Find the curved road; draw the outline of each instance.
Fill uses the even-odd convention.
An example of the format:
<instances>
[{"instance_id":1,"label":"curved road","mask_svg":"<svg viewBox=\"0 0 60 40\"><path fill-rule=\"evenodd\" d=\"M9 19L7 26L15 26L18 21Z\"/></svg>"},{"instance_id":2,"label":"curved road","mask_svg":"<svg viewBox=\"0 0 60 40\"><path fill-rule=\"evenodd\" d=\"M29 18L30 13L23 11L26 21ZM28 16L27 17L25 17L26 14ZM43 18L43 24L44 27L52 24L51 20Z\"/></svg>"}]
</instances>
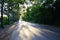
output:
<instances>
[{"instance_id":1,"label":"curved road","mask_svg":"<svg viewBox=\"0 0 60 40\"><path fill-rule=\"evenodd\" d=\"M13 32L9 40L60 40L60 29L58 28L56 28L52 26L45 25L32 23L27 22L23 21L18 21L20 22L16 22L15 25L16 28Z\"/></svg>"}]
</instances>

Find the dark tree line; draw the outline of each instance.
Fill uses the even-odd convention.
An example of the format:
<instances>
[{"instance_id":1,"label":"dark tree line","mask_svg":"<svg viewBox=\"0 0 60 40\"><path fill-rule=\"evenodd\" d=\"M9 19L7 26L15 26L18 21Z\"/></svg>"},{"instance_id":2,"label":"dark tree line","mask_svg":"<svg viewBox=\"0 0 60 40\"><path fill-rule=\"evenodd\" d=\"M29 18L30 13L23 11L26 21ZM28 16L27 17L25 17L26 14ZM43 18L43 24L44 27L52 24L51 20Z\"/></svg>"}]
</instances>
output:
<instances>
[{"instance_id":1,"label":"dark tree line","mask_svg":"<svg viewBox=\"0 0 60 40\"><path fill-rule=\"evenodd\" d=\"M60 2L59 0L54 1L56 0L46 0L41 6L37 4L36 5L35 3L33 7L29 7L27 10L27 11L24 15L23 20L33 22L42 24L46 24L51 25L60 26L60 14L59 16L60 10L60 4L59 6ZM28 10L31 9L31 11Z\"/></svg>"}]
</instances>

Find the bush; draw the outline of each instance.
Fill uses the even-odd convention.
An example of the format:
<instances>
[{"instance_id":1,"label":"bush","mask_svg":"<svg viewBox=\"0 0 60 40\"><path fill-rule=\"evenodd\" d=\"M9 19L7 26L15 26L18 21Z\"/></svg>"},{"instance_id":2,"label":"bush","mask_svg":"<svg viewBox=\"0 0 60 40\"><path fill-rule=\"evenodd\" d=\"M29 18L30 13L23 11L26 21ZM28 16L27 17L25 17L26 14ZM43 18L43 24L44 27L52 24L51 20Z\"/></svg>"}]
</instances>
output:
<instances>
[{"instance_id":1,"label":"bush","mask_svg":"<svg viewBox=\"0 0 60 40\"><path fill-rule=\"evenodd\" d=\"M7 19L9 19L7 17L3 17L3 25L7 25L8 23ZM1 21L0 23L1 26ZM1 16L0 19L1 20Z\"/></svg>"},{"instance_id":2,"label":"bush","mask_svg":"<svg viewBox=\"0 0 60 40\"><path fill-rule=\"evenodd\" d=\"M3 17L3 25L8 25L8 23L10 24L14 23L11 21L10 22L10 23L8 21L8 17ZM0 23L1 26L1 21ZM1 16L0 19L1 20Z\"/></svg>"},{"instance_id":3,"label":"bush","mask_svg":"<svg viewBox=\"0 0 60 40\"><path fill-rule=\"evenodd\" d=\"M15 22L19 20L20 18L20 13L16 12L12 12L11 15L13 16L9 16L9 21L11 21Z\"/></svg>"},{"instance_id":4,"label":"bush","mask_svg":"<svg viewBox=\"0 0 60 40\"><path fill-rule=\"evenodd\" d=\"M8 24L8 18L7 17L3 17L3 24L6 25Z\"/></svg>"}]
</instances>

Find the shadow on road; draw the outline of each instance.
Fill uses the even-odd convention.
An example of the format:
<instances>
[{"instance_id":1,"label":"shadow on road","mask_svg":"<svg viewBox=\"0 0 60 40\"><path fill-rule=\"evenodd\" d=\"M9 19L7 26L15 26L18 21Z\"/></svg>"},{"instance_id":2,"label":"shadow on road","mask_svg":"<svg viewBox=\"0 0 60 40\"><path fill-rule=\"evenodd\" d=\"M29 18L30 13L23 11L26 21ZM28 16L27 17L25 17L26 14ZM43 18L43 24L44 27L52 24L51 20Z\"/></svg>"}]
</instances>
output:
<instances>
[{"instance_id":1,"label":"shadow on road","mask_svg":"<svg viewBox=\"0 0 60 40\"><path fill-rule=\"evenodd\" d=\"M59 36L60 38L60 34L59 34L56 32L50 30L50 28L48 31L48 28L46 28L40 25L41 26L34 24L30 23L22 21L23 22L19 21L21 22L18 22L15 24L16 28L12 34L10 40L60 40Z\"/></svg>"}]
</instances>

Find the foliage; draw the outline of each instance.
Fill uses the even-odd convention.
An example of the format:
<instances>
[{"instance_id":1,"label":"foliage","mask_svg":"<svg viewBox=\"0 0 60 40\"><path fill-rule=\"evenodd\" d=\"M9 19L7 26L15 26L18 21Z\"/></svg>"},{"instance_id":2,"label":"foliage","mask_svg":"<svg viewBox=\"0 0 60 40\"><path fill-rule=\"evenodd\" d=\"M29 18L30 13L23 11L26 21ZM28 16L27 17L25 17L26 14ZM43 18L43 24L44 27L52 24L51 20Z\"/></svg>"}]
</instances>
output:
<instances>
[{"instance_id":1,"label":"foliage","mask_svg":"<svg viewBox=\"0 0 60 40\"><path fill-rule=\"evenodd\" d=\"M8 18L7 17L3 17L3 24L6 25L8 24Z\"/></svg>"},{"instance_id":2,"label":"foliage","mask_svg":"<svg viewBox=\"0 0 60 40\"><path fill-rule=\"evenodd\" d=\"M24 0L3 0L3 2L0 3L1 5L6 5L2 3L7 3L6 7L7 6L7 8L5 8L5 6L3 6L1 7L1 12L2 14L4 13L5 15L7 15L8 17L7 19L6 18L3 19L3 14L1 18L1 23L0 23L3 26L3 24L5 25L5 24L7 24L7 23L9 24L13 22L18 21L20 16L19 14L19 3L23 4L24 3ZM4 7L4 10L2 10L3 8ZM1 0L2 1L2 0ZM7 9L7 10L6 10Z\"/></svg>"},{"instance_id":3,"label":"foliage","mask_svg":"<svg viewBox=\"0 0 60 40\"><path fill-rule=\"evenodd\" d=\"M8 24L8 17L3 17L3 24L6 25ZM0 18L1 20L1 16ZM10 22L11 22L11 21L10 20ZM1 24L0 23L0 25L1 25Z\"/></svg>"},{"instance_id":4,"label":"foliage","mask_svg":"<svg viewBox=\"0 0 60 40\"><path fill-rule=\"evenodd\" d=\"M24 21L25 20L25 21L35 22L35 23L40 23L40 24L56 25L56 26L60 26L60 16L58 15L59 13L56 13L56 11L54 7L56 7L56 6L53 6L53 5L55 5L56 2L53 4L53 1L49 0L44 3L43 5L39 6L39 5L34 5L34 6L27 9L27 13L24 13L24 17L22 17ZM50 6L50 4L52 4L52 6ZM31 9L31 11L28 10ZM45 6L47 6L47 8ZM48 6L49 5L49 6Z\"/></svg>"},{"instance_id":5,"label":"foliage","mask_svg":"<svg viewBox=\"0 0 60 40\"><path fill-rule=\"evenodd\" d=\"M24 0L5 0L6 3L12 2L11 3L13 2L14 3L21 3L22 4L26 1Z\"/></svg>"},{"instance_id":6,"label":"foliage","mask_svg":"<svg viewBox=\"0 0 60 40\"><path fill-rule=\"evenodd\" d=\"M13 22L18 21L20 16L19 13L19 3L25 1L23 0L24 1L20 0L22 1L18 0L5 0L6 3L8 3L7 8L8 9L5 14L8 16L8 21L13 21ZM8 23L9 23L10 22L8 22Z\"/></svg>"},{"instance_id":7,"label":"foliage","mask_svg":"<svg viewBox=\"0 0 60 40\"><path fill-rule=\"evenodd\" d=\"M11 19L8 19L14 22L18 21L20 17L20 14L17 12L12 12L12 14L9 18Z\"/></svg>"}]
</instances>

